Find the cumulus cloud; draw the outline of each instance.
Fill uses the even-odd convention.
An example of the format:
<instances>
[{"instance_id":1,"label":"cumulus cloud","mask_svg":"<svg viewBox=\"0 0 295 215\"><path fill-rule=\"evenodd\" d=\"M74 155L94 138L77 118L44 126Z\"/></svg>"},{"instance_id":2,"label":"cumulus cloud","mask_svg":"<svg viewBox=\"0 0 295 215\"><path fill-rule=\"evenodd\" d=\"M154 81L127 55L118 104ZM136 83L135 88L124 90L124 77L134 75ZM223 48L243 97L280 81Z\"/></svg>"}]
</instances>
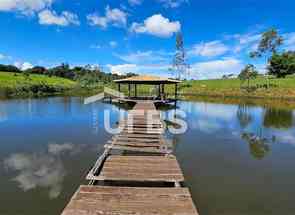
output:
<instances>
[{"instance_id":1,"label":"cumulus cloud","mask_svg":"<svg viewBox=\"0 0 295 215\"><path fill-rule=\"evenodd\" d=\"M122 75L132 72L132 73L136 73L137 72L137 68L136 64L126 64L114 65L108 64L107 66L112 74Z\"/></svg>"},{"instance_id":2,"label":"cumulus cloud","mask_svg":"<svg viewBox=\"0 0 295 215\"><path fill-rule=\"evenodd\" d=\"M67 26L72 24L73 25L80 25L80 23L79 19L77 15L67 11L63 11L60 16L54 11L52 11L47 9L42 11L38 14L39 20L39 24L44 25L52 25Z\"/></svg>"},{"instance_id":3,"label":"cumulus cloud","mask_svg":"<svg viewBox=\"0 0 295 215\"><path fill-rule=\"evenodd\" d=\"M180 6L185 3L187 3L190 1L186 0L156 0L161 3L166 7L172 8L176 8Z\"/></svg>"},{"instance_id":4,"label":"cumulus cloud","mask_svg":"<svg viewBox=\"0 0 295 215\"><path fill-rule=\"evenodd\" d=\"M288 33L284 35L284 48L289 51L289 50L291 51L295 51L295 32L291 32L293 33Z\"/></svg>"},{"instance_id":5,"label":"cumulus cloud","mask_svg":"<svg viewBox=\"0 0 295 215\"><path fill-rule=\"evenodd\" d=\"M18 11L24 14L28 14L26 15L32 14L50 6L51 6L54 0L1 0L0 3L0 11Z\"/></svg>"},{"instance_id":6,"label":"cumulus cloud","mask_svg":"<svg viewBox=\"0 0 295 215\"><path fill-rule=\"evenodd\" d=\"M261 34L254 33L250 32L251 33L241 34L237 34L229 36L229 39L233 39L237 41L233 48L233 51L236 53L238 53L242 51L243 50L248 49L248 51L253 51L255 47L257 47L261 37Z\"/></svg>"},{"instance_id":7,"label":"cumulus cloud","mask_svg":"<svg viewBox=\"0 0 295 215\"><path fill-rule=\"evenodd\" d=\"M33 68L34 67L31 63L27 62L22 62L24 63L19 62L15 62L14 65L19 68L19 69L23 71L29 69Z\"/></svg>"},{"instance_id":8,"label":"cumulus cloud","mask_svg":"<svg viewBox=\"0 0 295 215\"><path fill-rule=\"evenodd\" d=\"M114 65L108 64L107 67L111 73L116 74L123 75L128 73L145 74L155 75L159 76L168 77L171 75L168 73L169 67L169 65L163 64L146 64L142 65L134 64L122 64Z\"/></svg>"},{"instance_id":9,"label":"cumulus cloud","mask_svg":"<svg viewBox=\"0 0 295 215\"><path fill-rule=\"evenodd\" d=\"M138 5L142 4L143 0L128 0L128 3L132 6Z\"/></svg>"},{"instance_id":10,"label":"cumulus cloud","mask_svg":"<svg viewBox=\"0 0 295 215\"><path fill-rule=\"evenodd\" d=\"M212 41L210 42L197 44L193 46L192 50L191 50L187 53L193 56L194 56L213 57L222 55L229 51L229 47L220 41L216 40L217 41Z\"/></svg>"},{"instance_id":11,"label":"cumulus cloud","mask_svg":"<svg viewBox=\"0 0 295 215\"><path fill-rule=\"evenodd\" d=\"M239 74L243 66L242 62L240 60L233 58L226 58L224 59L211 61L196 63L191 65L190 73L193 78L198 79L214 79L221 78L223 74L224 75L234 74L235 75Z\"/></svg>"},{"instance_id":12,"label":"cumulus cloud","mask_svg":"<svg viewBox=\"0 0 295 215\"><path fill-rule=\"evenodd\" d=\"M138 23L134 22L131 26L130 30L131 32L148 34L160 37L170 37L181 29L181 25L179 21L172 22L167 18L164 17L160 14L156 14L152 16L147 18L143 23Z\"/></svg>"},{"instance_id":13,"label":"cumulus cloud","mask_svg":"<svg viewBox=\"0 0 295 215\"><path fill-rule=\"evenodd\" d=\"M105 10L105 16L100 16L97 14L91 14L87 15L87 18L89 25L96 26L98 26L102 28L107 28L109 24L110 24L117 27L125 27L127 24L127 13L117 8L111 9L108 5Z\"/></svg>"}]
</instances>

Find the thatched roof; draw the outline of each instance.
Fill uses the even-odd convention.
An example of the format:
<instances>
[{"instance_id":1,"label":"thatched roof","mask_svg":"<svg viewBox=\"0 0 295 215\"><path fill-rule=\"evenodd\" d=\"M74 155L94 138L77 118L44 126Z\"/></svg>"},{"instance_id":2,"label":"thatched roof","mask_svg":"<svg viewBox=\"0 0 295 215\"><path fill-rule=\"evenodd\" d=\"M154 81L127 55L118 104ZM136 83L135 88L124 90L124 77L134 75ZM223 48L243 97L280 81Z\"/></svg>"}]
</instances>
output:
<instances>
[{"instance_id":1,"label":"thatched roof","mask_svg":"<svg viewBox=\"0 0 295 215\"><path fill-rule=\"evenodd\" d=\"M134 84L176 84L181 82L182 81L166 78L161 77L146 75L141 75L139 76L135 76L124 79L117 80L113 81L117 83Z\"/></svg>"}]
</instances>

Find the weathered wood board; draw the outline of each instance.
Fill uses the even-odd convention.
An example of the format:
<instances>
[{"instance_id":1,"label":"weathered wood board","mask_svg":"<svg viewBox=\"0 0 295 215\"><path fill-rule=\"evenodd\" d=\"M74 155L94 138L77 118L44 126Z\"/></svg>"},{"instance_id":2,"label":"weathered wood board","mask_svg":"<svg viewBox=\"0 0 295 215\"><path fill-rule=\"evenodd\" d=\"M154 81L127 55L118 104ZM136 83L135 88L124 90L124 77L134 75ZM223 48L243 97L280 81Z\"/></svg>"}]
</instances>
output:
<instances>
[{"instance_id":1,"label":"weathered wood board","mask_svg":"<svg viewBox=\"0 0 295 215\"><path fill-rule=\"evenodd\" d=\"M65 209L62 215L110 215L114 214L119 215L192 215L198 215L197 211L191 199L191 196L187 188L147 188L125 187L92 186L81 186Z\"/></svg>"},{"instance_id":2,"label":"weathered wood board","mask_svg":"<svg viewBox=\"0 0 295 215\"><path fill-rule=\"evenodd\" d=\"M94 177L95 180L102 180L125 181L142 181L146 182L149 181L176 182L180 182L184 181L184 177L176 159L174 156L128 156L112 155L107 158L99 175Z\"/></svg>"}]
</instances>

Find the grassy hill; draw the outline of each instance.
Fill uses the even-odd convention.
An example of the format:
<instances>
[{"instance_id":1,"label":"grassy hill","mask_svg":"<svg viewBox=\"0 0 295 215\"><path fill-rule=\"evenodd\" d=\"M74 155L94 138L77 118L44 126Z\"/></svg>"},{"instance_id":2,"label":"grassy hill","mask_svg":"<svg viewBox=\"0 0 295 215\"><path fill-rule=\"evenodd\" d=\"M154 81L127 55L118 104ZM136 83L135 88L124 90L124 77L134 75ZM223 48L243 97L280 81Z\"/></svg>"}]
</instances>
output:
<instances>
[{"instance_id":1,"label":"grassy hill","mask_svg":"<svg viewBox=\"0 0 295 215\"><path fill-rule=\"evenodd\" d=\"M251 90L247 91L247 83L241 84L240 79L224 79L210 80L188 81L184 82L181 86L181 93L188 96L196 95L207 96L237 97L242 97L265 98L280 98L295 99L295 76L290 76L288 77L279 79L273 78L268 79L261 77L250 81L250 86Z\"/></svg>"},{"instance_id":2,"label":"grassy hill","mask_svg":"<svg viewBox=\"0 0 295 215\"><path fill-rule=\"evenodd\" d=\"M77 85L76 82L67 79L56 77L50 77L43 75L30 74L29 77L19 73L0 72L0 94L3 96L18 96L37 95L56 94L64 92L73 88Z\"/></svg>"}]
</instances>

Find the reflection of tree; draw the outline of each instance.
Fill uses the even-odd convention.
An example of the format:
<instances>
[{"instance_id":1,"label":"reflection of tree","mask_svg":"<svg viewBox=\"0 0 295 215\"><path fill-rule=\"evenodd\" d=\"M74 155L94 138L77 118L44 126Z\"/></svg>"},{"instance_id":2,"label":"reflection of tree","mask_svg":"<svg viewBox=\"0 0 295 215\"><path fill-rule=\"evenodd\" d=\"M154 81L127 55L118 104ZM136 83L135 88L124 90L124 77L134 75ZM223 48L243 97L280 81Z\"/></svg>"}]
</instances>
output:
<instances>
[{"instance_id":1,"label":"reflection of tree","mask_svg":"<svg viewBox=\"0 0 295 215\"><path fill-rule=\"evenodd\" d=\"M270 151L270 148L268 144L267 145L268 140L266 138L258 136L252 133L246 133L246 132L241 135L242 139L246 141L249 145L250 149L250 151L253 157L259 160L263 159Z\"/></svg>"},{"instance_id":2,"label":"reflection of tree","mask_svg":"<svg viewBox=\"0 0 295 215\"><path fill-rule=\"evenodd\" d=\"M287 129L291 127L292 127L293 119L293 115L291 110L278 109L272 108L267 108L265 112L264 118L264 122L263 123L265 127L270 128L270 127L280 129Z\"/></svg>"},{"instance_id":3,"label":"reflection of tree","mask_svg":"<svg viewBox=\"0 0 295 215\"><path fill-rule=\"evenodd\" d=\"M240 125L242 128L246 128L252 120L252 118L249 112L249 107L247 105L243 104L241 105L239 105L237 113L237 117L239 121Z\"/></svg>"}]
</instances>

